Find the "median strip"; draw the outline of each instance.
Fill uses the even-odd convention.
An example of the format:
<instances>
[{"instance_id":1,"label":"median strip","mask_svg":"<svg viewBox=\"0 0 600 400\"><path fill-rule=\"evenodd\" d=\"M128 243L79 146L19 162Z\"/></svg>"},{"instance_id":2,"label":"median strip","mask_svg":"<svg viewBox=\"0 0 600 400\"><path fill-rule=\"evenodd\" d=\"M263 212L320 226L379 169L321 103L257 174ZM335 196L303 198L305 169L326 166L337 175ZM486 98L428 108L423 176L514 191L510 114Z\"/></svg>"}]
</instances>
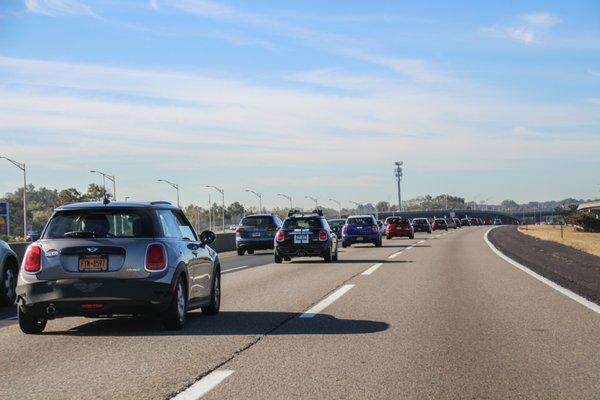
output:
<instances>
[{"instance_id":1,"label":"median strip","mask_svg":"<svg viewBox=\"0 0 600 400\"><path fill-rule=\"evenodd\" d=\"M172 400L196 400L201 398L211 390L217 386L235 371L230 370L218 370L212 372L188 388L171 399Z\"/></svg>"},{"instance_id":2,"label":"median strip","mask_svg":"<svg viewBox=\"0 0 600 400\"><path fill-rule=\"evenodd\" d=\"M341 287L326 298L304 313L298 317L303 319L312 318L324 309L341 297L347 292L355 286L354 284L348 284Z\"/></svg>"},{"instance_id":3,"label":"median strip","mask_svg":"<svg viewBox=\"0 0 600 400\"><path fill-rule=\"evenodd\" d=\"M363 272L362 273L361 275L369 275L376 271L378 268L382 266L382 263L379 263L375 264Z\"/></svg>"}]
</instances>

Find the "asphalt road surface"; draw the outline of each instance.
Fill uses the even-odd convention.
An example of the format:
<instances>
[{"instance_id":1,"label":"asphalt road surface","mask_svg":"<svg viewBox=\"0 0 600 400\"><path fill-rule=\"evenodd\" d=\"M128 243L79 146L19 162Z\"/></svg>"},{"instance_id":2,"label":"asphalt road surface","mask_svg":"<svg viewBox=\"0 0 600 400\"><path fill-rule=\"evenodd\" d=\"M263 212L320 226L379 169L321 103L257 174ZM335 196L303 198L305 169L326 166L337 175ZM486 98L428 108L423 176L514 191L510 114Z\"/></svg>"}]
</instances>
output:
<instances>
[{"instance_id":1,"label":"asphalt road surface","mask_svg":"<svg viewBox=\"0 0 600 400\"><path fill-rule=\"evenodd\" d=\"M65 319L50 321L43 336L23 336L13 320L4 320L0 326L0 399L168 399L184 390L180 397L215 399L315 398L397 399L402 398L475 398L598 399L600 395L600 316L499 258L483 240L487 227L471 227L434 235L418 234L414 240L400 239L385 241L382 249L368 246L340 250L340 263L326 264L311 258L275 265L269 253L241 257L231 254L222 255L224 274L222 313L211 318L193 311L184 330L165 333L158 321L145 319Z\"/></svg>"}]
</instances>

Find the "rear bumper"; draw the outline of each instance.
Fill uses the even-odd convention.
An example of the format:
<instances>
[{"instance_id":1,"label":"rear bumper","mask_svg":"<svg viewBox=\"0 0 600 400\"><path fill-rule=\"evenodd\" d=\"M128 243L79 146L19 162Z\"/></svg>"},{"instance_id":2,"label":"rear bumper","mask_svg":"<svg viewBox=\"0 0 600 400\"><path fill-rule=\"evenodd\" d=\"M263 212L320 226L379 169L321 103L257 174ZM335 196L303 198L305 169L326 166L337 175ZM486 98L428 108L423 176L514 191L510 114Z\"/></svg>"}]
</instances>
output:
<instances>
[{"instance_id":1,"label":"rear bumper","mask_svg":"<svg viewBox=\"0 0 600 400\"><path fill-rule=\"evenodd\" d=\"M372 243L376 242L380 240L381 236L377 234L373 234L369 235L344 235L342 239L343 243L349 244Z\"/></svg>"},{"instance_id":2,"label":"rear bumper","mask_svg":"<svg viewBox=\"0 0 600 400\"><path fill-rule=\"evenodd\" d=\"M414 232L430 232L431 228L423 227L415 227L414 230Z\"/></svg>"},{"instance_id":3,"label":"rear bumper","mask_svg":"<svg viewBox=\"0 0 600 400\"><path fill-rule=\"evenodd\" d=\"M170 284L146 280L130 279L67 279L63 280L36 282L17 286L17 300L24 312L28 314L50 317L75 316L87 316L91 317L122 314L137 314L160 313L168 307L172 298L172 288ZM102 305L98 308L92 309L83 308L82 304L88 304ZM51 306L55 309L53 315L48 315L47 309Z\"/></svg>"},{"instance_id":4,"label":"rear bumper","mask_svg":"<svg viewBox=\"0 0 600 400\"><path fill-rule=\"evenodd\" d=\"M327 241L323 243L306 245L304 246L277 246L275 250L277 255L284 257L321 257L329 251L330 245Z\"/></svg>"},{"instance_id":5,"label":"rear bumper","mask_svg":"<svg viewBox=\"0 0 600 400\"><path fill-rule=\"evenodd\" d=\"M274 238L266 238L268 239L260 238L256 239L246 238L236 238L236 245L237 249L252 250L265 250L274 248Z\"/></svg>"},{"instance_id":6,"label":"rear bumper","mask_svg":"<svg viewBox=\"0 0 600 400\"><path fill-rule=\"evenodd\" d=\"M413 233L409 231L390 231L388 234L386 231L386 236L389 237L409 237L413 235Z\"/></svg>"}]
</instances>

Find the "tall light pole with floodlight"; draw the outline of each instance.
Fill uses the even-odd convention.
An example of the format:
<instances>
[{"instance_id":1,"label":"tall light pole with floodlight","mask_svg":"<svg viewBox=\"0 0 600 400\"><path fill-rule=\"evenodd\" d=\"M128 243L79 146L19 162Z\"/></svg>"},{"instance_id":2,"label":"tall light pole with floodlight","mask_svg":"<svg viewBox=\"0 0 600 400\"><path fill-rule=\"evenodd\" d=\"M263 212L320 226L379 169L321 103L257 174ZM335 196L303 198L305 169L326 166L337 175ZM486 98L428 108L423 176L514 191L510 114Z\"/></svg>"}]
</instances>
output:
<instances>
[{"instance_id":1,"label":"tall light pole with floodlight","mask_svg":"<svg viewBox=\"0 0 600 400\"><path fill-rule=\"evenodd\" d=\"M259 200L259 213L261 213L263 212L262 201L262 194L255 191L249 189L245 189L245 192L254 194Z\"/></svg>"},{"instance_id":2,"label":"tall light pole with floodlight","mask_svg":"<svg viewBox=\"0 0 600 400\"><path fill-rule=\"evenodd\" d=\"M294 209L293 208L292 197L289 195L287 195L279 193L276 195L285 198L289 201L290 205L290 210Z\"/></svg>"},{"instance_id":3,"label":"tall light pole with floodlight","mask_svg":"<svg viewBox=\"0 0 600 400\"><path fill-rule=\"evenodd\" d=\"M315 202L315 209L318 209L318 199L314 197L310 196L305 196L305 198L309 199Z\"/></svg>"},{"instance_id":4,"label":"tall light pole with floodlight","mask_svg":"<svg viewBox=\"0 0 600 400\"><path fill-rule=\"evenodd\" d=\"M225 229L225 206L224 189L222 189L212 185L205 185L206 188L212 188L219 192L221 194L222 198L222 230L224 233Z\"/></svg>"},{"instance_id":5,"label":"tall light pole with floodlight","mask_svg":"<svg viewBox=\"0 0 600 400\"><path fill-rule=\"evenodd\" d=\"M341 218L341 211L342 205L341 207L341 202L337 201L338 200L332 199L330 198L329 200L338 205L339 218Z\"/></svg>"},{"instance_id":6,"label":"tall light pole with floodlight","mask_svg":"<svg viewBox=\"0 0 600 400\"><path fill-rule=\"evenodd\" d=\"M177 197L177 205L180 209L181 208L180 203L180 192L179 185L175 183L171 182L167 180L162 179L158 179L157 181L166 183L172 187L176 189Z\"/></svg>"},{"instance_id":7,"label":"tall light pole with floodlight","mask_svg":"<svg viewBox=\"0 0 600 400\"><path fill-rule=\"evenodd\" d=\"M23 238L26 238L27 234L27 196L26 192L27 188L26 173L26 163L20 163L16 161L6 157L0 155L0 158L8 161L14 165L18 168L23 172Z\"/></svg>"},{"instance_id":8,"label":"tall light pole with floodlight","mask_svg":"<svg viewBox=\"0 0 600 400\"><path fill-rule=\"evenodd\" d=\"M90 173L96 173L102 175L103 179L103 195L106 199L106 179L108 179L112 182L113 186L113 200L116 200L116 179L114 175L110 175L98 170L90 170Z\"/></svg>"},{"instance_id":9,"label":"tall light pole with floodlight","mask_svg":"<svg viewBox=\"0 0 600 400\"><path fill-rule=\"evenodd\" d=\"M395 164L395 174L397 182L398 200L398 204L399 210L401 213L402 209L401 188L401 180L403 176L403 171L402 167L403 163L402 161L396 161Z\"/></svg>"}]
</instances>

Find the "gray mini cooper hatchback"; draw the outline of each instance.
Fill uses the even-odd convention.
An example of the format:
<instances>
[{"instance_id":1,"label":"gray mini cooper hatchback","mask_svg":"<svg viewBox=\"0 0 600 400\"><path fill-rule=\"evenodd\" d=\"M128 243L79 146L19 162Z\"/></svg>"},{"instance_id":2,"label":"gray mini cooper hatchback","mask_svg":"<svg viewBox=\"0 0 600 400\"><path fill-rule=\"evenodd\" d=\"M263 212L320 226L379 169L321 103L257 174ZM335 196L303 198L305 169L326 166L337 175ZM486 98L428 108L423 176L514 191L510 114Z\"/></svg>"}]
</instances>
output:
<instances>
[{"instance_id":1,"label":"gray mini cooper hatchback","mask_svg":"<svg viewBox=\"0 0 600 400\"><path fill-rule=\"evenodd\" d=\"M16 291L18 320L22 332L30 334L42 333L49 319L72 316L107 317L122 315L158 315L167 329L181 329L184 325L187 311L198 308L208 315L218 314L220 306L220 266L217 254L208 245L216 239L214 232L204 231L198 237L184 213L167 202L105 202L78 203L61 206L54 211L39 240L28 247L22 263Z\"/></svg>"}]
</instances>

